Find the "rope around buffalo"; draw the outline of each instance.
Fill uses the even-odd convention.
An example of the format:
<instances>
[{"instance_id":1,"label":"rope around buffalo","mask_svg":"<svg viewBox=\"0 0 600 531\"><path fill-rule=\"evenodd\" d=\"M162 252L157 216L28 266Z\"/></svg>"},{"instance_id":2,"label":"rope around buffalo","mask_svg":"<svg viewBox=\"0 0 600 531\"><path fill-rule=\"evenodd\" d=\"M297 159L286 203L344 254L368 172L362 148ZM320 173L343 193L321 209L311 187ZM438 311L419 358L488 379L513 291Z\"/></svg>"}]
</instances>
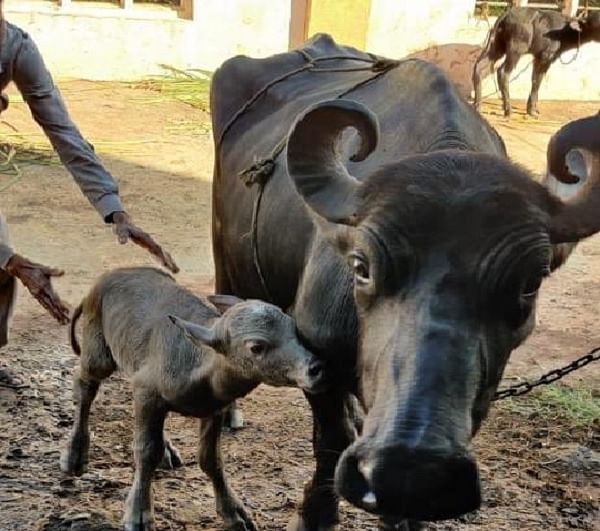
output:
<instances>
[{"instance_id":1,"label":"rope around buffalo","mask_svg":"<svg viewBox=\"0 0 600 531\"><path fill-rule=\"evenodd\" d=\"M226 124L218 139L217 148L221 146L225 136L241 116L249 110L268 90L277 84L305 71L310 71L316 73L326 73L372 71L374 74L368 78L357 83L337 96L338 100L360 87L373 81L399 65L401 61L385 59L369 54L369 58L353 57L336 55L313 58L305 50L296 50L305 61L304 65L282 75L264 85L243 105L238 109ZM258 216L265 187L269 179L275 170L276 160L283 150L288 138L284 136L274 147L268 156L261 158L257 158L251 166L241 171L239 175L245 185L249 187L256 184L258 187L253 206L250 237L254 265L263 290L269 299L273 299L266 283L260 261L257 242L258 238ZM356 61L369 64L367 66L336 68L317 68L319 63L333 60L343 60Z\"/></svg>"},{"instance_id":2,"label":"rope around buffalo","mask_svg":"<svg viewBox=\"0 0 600 531\"><path fill-rule=\"evenodd\" d=\"M313 58L303 50L296 51L306 60L306 64L281 76L266 84L245 103L232 117L226 124L218 140L216 147L220 147L226 134L243 114L249 110L268 90L277 84L297 74L305 71L322 72L350 72L371 70L375 75L357 83L337 96L338 100L360 87L371 82L400 65L402 61L388 60L370 54L370 59L341 56L329 56L317 58ZM258 188L253 207L251 225L251 244L253 256L253 261L263 289L269 300L273 300L265 280L258 251L258 217L264 189L275 169L276 160L284 148L288 137L284 137L276 144L271 152L267 157L257 158L251 166L240 172L239 176L247 187L257 184ZM563 367L554 369L532 382L523 382L497 391L492 399L494 401L525 395L540 386L551 384L573 372L582 368L593 362L600 360L600 346ZM362 67L319 69L315 68L317 63L331 60L352 60L368 63L368 67Z\"/></svg>"}]
</instances>

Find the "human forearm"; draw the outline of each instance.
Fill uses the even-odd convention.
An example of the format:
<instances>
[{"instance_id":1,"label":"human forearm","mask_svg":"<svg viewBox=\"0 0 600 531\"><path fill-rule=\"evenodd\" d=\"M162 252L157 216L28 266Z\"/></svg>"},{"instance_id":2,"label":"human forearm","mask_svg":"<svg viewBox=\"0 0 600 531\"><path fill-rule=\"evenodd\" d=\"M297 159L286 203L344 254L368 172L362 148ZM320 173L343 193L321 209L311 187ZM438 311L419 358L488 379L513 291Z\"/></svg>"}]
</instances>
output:
<instances>
[{"instance_id":1,"label":"human forearm","mask_svg":"<svg viewBox=\"0 0 600 531\"><path fill-rule=\"evenodd\" d=\"M104 167L96 155L92 146L83 136L70 117L59 90L55 85L34 42L28 36L23 41L16 57L13 72L14 80L29 108L35 121L41 126L65 166L87 198L105 220L113 213L124 210L118 195L118 187L114 178Z\"/></svg>"}]
</instances>

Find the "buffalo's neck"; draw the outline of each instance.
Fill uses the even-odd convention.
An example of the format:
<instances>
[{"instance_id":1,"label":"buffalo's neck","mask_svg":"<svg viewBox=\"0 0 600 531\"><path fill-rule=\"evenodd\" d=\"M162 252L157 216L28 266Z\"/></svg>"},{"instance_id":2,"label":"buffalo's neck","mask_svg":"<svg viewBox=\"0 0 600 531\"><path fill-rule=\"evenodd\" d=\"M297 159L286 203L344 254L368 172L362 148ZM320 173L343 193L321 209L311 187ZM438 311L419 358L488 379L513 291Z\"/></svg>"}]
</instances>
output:
<instances>
[{"instance_id":1,"label":"buffalo's neck","mask_svg":"<svg viewBox=\"0 0 600 531\"><path fill-rule=\"evenodd\" d=\"M347 378L351 378L354 374L353 368L356 356L358 333L358 324L353 296L352 276L343 258L329 243L318 236L312 246L300 284L295 302L291 312L296 320L298 330L307 346L329 363L333 364L340 375L344 374L344 369L348 370Z\"/></svg>"}]
</instances>

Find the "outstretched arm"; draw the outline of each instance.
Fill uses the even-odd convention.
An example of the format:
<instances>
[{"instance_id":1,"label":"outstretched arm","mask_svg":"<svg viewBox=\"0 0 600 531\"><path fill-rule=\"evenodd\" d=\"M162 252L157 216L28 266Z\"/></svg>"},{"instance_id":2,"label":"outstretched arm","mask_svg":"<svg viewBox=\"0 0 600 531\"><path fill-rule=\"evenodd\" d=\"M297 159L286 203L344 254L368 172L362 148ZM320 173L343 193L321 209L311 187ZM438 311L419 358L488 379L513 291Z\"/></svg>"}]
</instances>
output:
<instances>
[{"instance_id":1,"label":"outstretched arm","mask_svg":"<svg viewBox=\"0 0 600 531\"><path fill-rule=\"evenodd\" d=\"M146 249L171 271L177 272L178 268L171 256L158 245L151 236L136 226L125 212L118 195L118 187L113 177L103 166L90 144L86 141L70 118L59 91L46 68L40 53L35 44L29 36L25 35L13 66L13 79L30 109L35 120L43 129L63 163L87 198L106 222L115 224L115 231L121 244L130 240Z\"/></svg>"}]
</instances>

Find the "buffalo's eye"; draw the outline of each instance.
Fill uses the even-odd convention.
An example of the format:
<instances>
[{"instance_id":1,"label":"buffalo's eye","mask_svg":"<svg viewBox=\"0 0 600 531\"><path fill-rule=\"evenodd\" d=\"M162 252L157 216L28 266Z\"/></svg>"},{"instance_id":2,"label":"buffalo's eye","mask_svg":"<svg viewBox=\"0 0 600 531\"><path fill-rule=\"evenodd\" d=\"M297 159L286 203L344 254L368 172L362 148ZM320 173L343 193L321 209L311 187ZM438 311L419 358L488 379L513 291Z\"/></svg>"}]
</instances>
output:
<instances>
[{"instance_id":1,"label":"buffalo's eye","mask_svg":"<svg viewBox=\"0 0 600 531\"><path fill-rule=\"evenodd\" d=\"M351 254L350 257L350 264L353 270L355 282L358 285L367 285L370 281L370 274L368 261L362 255L356 254Z\"/></svg>"},{"instance_id":2,"label":"buffalo's eye","mask_svg":"<svg viewBox=\"0 0 600 531\"><path fill-rule=\"evenodd\" d=\"M262 355L266 353L268 349L268 346L266 342L259 340L246 340L246 346L252 354L257 355Z\"/></svg>"}]
</instances>

